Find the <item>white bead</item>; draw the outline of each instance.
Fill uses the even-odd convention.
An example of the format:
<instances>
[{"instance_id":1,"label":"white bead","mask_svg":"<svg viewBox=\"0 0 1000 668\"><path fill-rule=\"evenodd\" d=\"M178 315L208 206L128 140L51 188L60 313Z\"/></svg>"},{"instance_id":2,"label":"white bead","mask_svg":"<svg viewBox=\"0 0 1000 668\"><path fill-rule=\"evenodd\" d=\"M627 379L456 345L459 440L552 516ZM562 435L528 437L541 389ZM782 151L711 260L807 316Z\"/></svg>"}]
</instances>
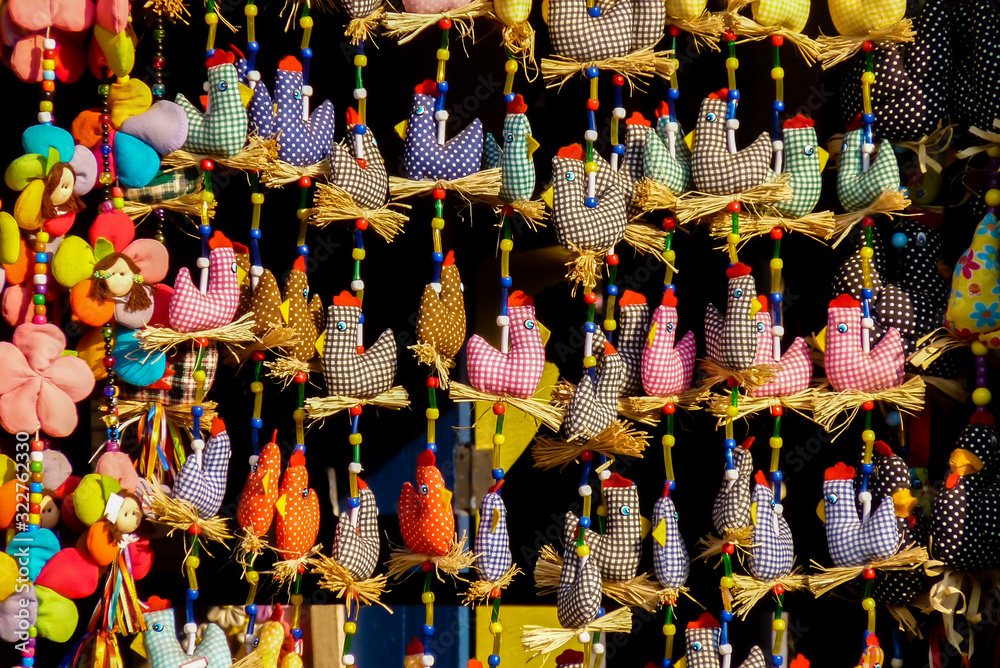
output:
<instances>
[{"instance_id":1,"label":"white bead","mask_svg":"<svg viewBox=\"0 0 1000 668\"><path fill-rule=\"evenodd\" d=\"M355 658L353 654L347 654L342 657L341 662L346 666L353 666L355 663Z\"/></svg>"},{"instance_id":2,"label":"white bead","mask_svg":"<svg viewBox=\"0 0 1000 668\"><path fill-rule=\"evenodd\" d=\"M588 497L592 495L592 489L590 485L581 485L578 490L581 497Z\"/></svg>"},{"instance_id":3,"label":"white bead","mask_svg":"<svg viewBox=\"0 0 1000 668\"><path fill-rule=\"evenodd\" d=\"M258 277L262 276L264 270L262 266L258 265L251 265L251 275Z\"/></svg>"},{"instance_id":4,"label":"white bead","mask_svg":"<svg viewBox=\"0 0 1000 668\"><path fill-rule=\"evenodd\" d=\"M354 99L358 100L363 99L367 97L367 92L365 88L354 89L353 93Z\"/></svg>"},{"instance_id":5,"label":"white bead","mask_svg":"<svg viewBox=\"0 0 1000 668\"><path fill-rule=\"evenodd\" d=\"M194 439L191 443L192 450L197 451L203 450L205 446L204 439Z\"/></svg>"},{"instance_id":6,"label":"white bead","mask_svg":"<svg viewBox=\"0 0 1000 668\"><path fill-rule=\"evenodd\" d=\"M195 623L186 623L183 628L185 635L193 635L197 633L198 625Z\"/></svg>"},{"instance_id":7,"label":"white bead","mask_svg":"<svg viewBox=\"0 0 1000 668\"><path fill-rule=\"evenodd\" d=\"M447 121L449 117L449 113L445 110L440 110L435 112L434 116L436 121L442 122Z\"/></svg>"},{"instance_id":8,"label":"white bead","mask_svg":"<svg viewBox=\"0 0 1000 668\"><path fill-rule=\"evenodd\" d=\"M357 292L361 291L365 289L365 285L364 281L359 279L351 282L350 287L351 291Z\"/></svg>"},{"instance_id":9,"label":"white bead","mask_svg":"<svg viewBox=\"0 0 1000 668\"><path fill-rule=\"evenodd\" d=\"M626 112L625 108L621 107L615 107L613 110L613 116L618 119L624 119L626 116Z\"/></svg>"},{"instance_id":10,"label":"white bead","mask_svg":"<svg viewBox=\"0 0 1000 668\"><path fill-rule=\"evenodd\" d=\"M33 283L36 285L43 285L47 284L47 274L37 274L33 276Z\"/></svg>"},{"instance_id":11,"label":"white bead","mask_svg":"<svg viewBox=\"0 0 1000 668\"><path fill-rule=\"evenodd\" d=\"M357 462L351 462L349 465L349 473L360 474L362 471L362 465Z\"/></svg>"},{"instance_id":12,"label":"white bead","mask_svg":"<svg viewBox=\"0 0 1000 668\"><path fill-rule=\"evenodd\" d=\"M584 137L586 141L592 142L597 141L598 135L596 131L592 130L587 130Z\"/></svg>"},{"instance_id":13,"label":"white bead","mask_svg":"<svg viewBox=\"0 0 1000 668\"><path fill-rule=\"evenodd\" d=\"M783 150L783 141L781 140L776 140L772 141L772 148L777 151L779 150Z\"/></svg>"},{"instance_id":14,"label":"white bead","mask_svg":"<svg viewBox=\"0 0 1000 668\"><path fill-rule=\"evenodd\" d=\"M610 479L612 473L608 470L606 469L600 472L599 476L602 481Z\"/></svg>"},{"instance_id":15,"label":"white bead","mask_svg":"<svg viewBox=\"0 0 1000 668\"><path fill-rule=\"evenodd\" d=\"M210 264L209 258L205 257L199 257L196 262L196 266L200 269L205 269L209 268Z\"/></svg>"},{"instance_id":16,"label":"white bead","mask_svg":"<svg viewBox=\"0 0 1000 668\"><path fill-rule=\"evenodd\" d=\"M43 40L43 49L52 50L56 49L57 45L56 40L51 38L47 38Z\"/></svg>"},{"instance_id":17,"label":"white bead","mask_svg":"<svg viewBox=\"0 0 1000 668\"><path fill-rule=\"evenodd\" d=\"M874 153L874 144L864 143L862 146L862 152L866 154L870 154Z\"/></svg>"},{"instance_id":18,"label":"white bead","mask_svg":"<svg viewBox=\"0 0 1000 668\"><path fill-rule=\"evenodd\" d=\"M719 645L719 655L727 655L732 653L732 648L731 644Z\"/></svg>"},{"instance_id":19,"label":"white bead","mask_svg":"<svg viewBox=\"0 0 1000 668\"><path fill-rule=\"evenodd\" d=\"M509 326L509 316L501 315L496 318L496 324L501 327Z\"/></svg>"},{"instance_id":20,"label":"white bead","mask_svg":"<svg viewBox=\"0 0 1000 668\"><path fill-rule=\"evenodd\" d=\"M778 504L774 504L772 508L775 514L781 515L783 512L783 505L780 503L776 503Z\"/></svg>"},{"instance_id":21,"label":"white bead","mask_svg":"<svg viewBox=\"0 0 1000 668\"><path fill-rule=\"evenodd\" d=\"M434 656L430 654L424 654L421 658L421 665L429 667L434 665Z\"/></svg>"},{"instance_id":22,"label":"white bead","mask_svg":"<svg viewBox=\"0 0 1000 668\"><path fill-rule=\"evenodd\" d=\"M680 129L678 123L674 121L669 121L666 126L667 130L672 133L676 133Z\"/></svg>"},{"instance_id":23,"label":"white bead","mask_svg":"<svg viewBox=\"0 0 1000 668\"><path fill-rule=\"evenodd\" d=\"M308 85L304 85L301 90L302 95L310 98L313 94L313 90L312 86Z\"/></svg>"},{"instance_id":24,"label":"white bead","mask_svg":"<svg viewBox=\"0 0 1000 668\"><path fill-rule=\"evenodd\" d=\"M247 77L249 81L256 82L260 80L261 76L259 71L255 70L252 70L247 73Z\"/></svg>"},{"instance_id":25,"label":"white bead","mask_svg":"<svg viewBox=\"0 0 1000 668\"><path fill-rule=\"evenodd\" d=\"M32 451L30 454L30 461L43 461L43 451Z\"/></svg>"},{"instance_id":26,"label":"white bead","mask_svg":"<svg viewBox=\"0 0 1000 668\"><path fill-rule=\"evenodd\" d=\"M863 491L858 494L858 500L862 503L870 503L872 499L872 494L868 491Z\"/></svg>"},{"instance_id":27,"label":"white bead","mask_svg":"<svg viewBox=\"0 0 1000 668\"><path fill-rule=\"evenodd\" d=\"M862 318L862 327L865 329L874 329L874 322L872 318Z\"/></svg>"},{"instance_id":28,"label":"white bead","mask_svg":"<svg viewBox=\"0 0 1000 668\"><path fill-rule=\"evenodd\" d=\"M589 643L591 639L591 635L588 631L584 631L577 635L577 639L581 644L585 644Z\"/></svg>"},{"instance_id":29,"label":"white bead","mask_svg":"<svg viewBox=\"0 0 1000 668\"><path fill-rule=\"evenodd\" d=\"M48 123L52 121L51 112L39 112L37 116L39 123Z\"/></svg>"},{"instance_id":30,"label":"white bead","mask_svg":"<svg viewBox=\"0 0 1000 668\"><path fill-rule=\"evenodd\" d=\"M896 657L891 660L891 664L892 668L902 668L904 661L900 658Z\"/></svg>"},{"instance_id":31,"label":"white bead","mask_svg":"<svg viewBox=\"0 0 1000 668\"><path fill-rule=\"evenodd\" d=\"M435 292L440 294L442 290L442 284L439 282L433 282L429 284Z\"/></svg>"},{"instance_id":32,"label":"white bead","mask_svg":"<svg viewBox=\"0 0 1000 668\"><path fill-rule=\"evenodd\" d=\"M259 455L252 455L248 458L249 462L249 465L252 467L257 463L259 459Z\"/></svg>"},{"instance_id":33,"label":"white bead","mask_svg":"<svg viewBox=\"0 0 1000 668\"><path fill-rule=\"evenodd\" d=\"M730 481L734 481L738 479L739 475L738 471L735 469L727 469L725 472L725 479Z\"/></svg>"},{"instance_id":34,"label":"white bead","mask_svg":"<svg viewBox=\"0 0 1000 668\"><path fill-rule=\"evenodd\" d=\"M605 649L604 645L601 643L594 643L592 646L592 650L594 653L599 655L604 653Z\"/></svg>"},{"instance_id":35,"label":"white bead","mask_svg":"<svg viewBox=\"0 0 1000 668\"><path fill-rule=\"evenodd\" d=\"M205 81L204 83L203 81L203 91L207 93L208 91L209 93L210 86L209 82Z\"/></svg>"},{"instance_id":36,"label":"white bead","mask_svg":"<svg viewBox=\"0 0 1000 668\"><path fill-rule=\"evenodd\" d=\"M739 129L740 123L738 119L728 119L726 122L726 128L732 130Z\"/></svg>"},{"instance_id":37,"label":"white bead","mask_svg":"<svg viewBox=\"0 0 1000 668\"><path fill-rule=\"evenodd\" d=\"M776 325L771 328L772 335L780 337L784 335L784 330L783 326Z\"/></svg>"}]
</instances>

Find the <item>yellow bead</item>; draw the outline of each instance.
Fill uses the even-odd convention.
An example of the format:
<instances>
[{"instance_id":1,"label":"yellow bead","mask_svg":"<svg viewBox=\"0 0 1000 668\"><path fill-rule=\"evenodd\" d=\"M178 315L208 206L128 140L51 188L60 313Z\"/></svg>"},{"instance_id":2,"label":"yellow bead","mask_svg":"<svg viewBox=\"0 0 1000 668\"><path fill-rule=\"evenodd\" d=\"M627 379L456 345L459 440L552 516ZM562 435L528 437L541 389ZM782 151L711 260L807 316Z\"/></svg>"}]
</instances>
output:
<instances>
[{"instance_id":1,"label":"yellow bead","mask_svg":"<svg viewBox=\"0 0 1000 668\"><path fill-rule=\"evenodd\" d=\"M512 73L517 72L518 68L518 63L514 60L507 60L504 66L505 72Z\"/></svg>"},{"instance_id":2,"label":"yellow bead","mask_svg":"<svg viewBox=\"0 0 1000 668\"><path fill-rule=\"evenodd\" d=\"M738 69L739 65L739 61L736 57L731 57L726 59L725 65L727 70L734 70Z\"/></svg>"},{"instance_id":3,"label":"yellow bead","mask_svg":"<svg viewBox=\"0 0 1000 668\"><path fill-rule=\"evenodd\" d=\"M673 447L676 441L674 436L667 434L662 437L661 441L663 446L668 447Z\"/></svg>"},{"instance_id":4,"label":"yellow bead","mask_svg":"<svg viewBox=\"0 0 1000 668\"><path fill-rule=\"evenodd\" d=\"M356 624L353 622L346 622L343 627L344 633L350 635L355 634L357 630Z\"/></svg>"},{"instance_id":5,"label":"yellow bead","mask_svg":"<svg viewBox=\"0 0 1000 668\"><path fill-rule=\"evenodd\" d=\"M492 436L492 441L495 446L500 446L504 445L505 441L505 435L497 433Z\"/></svg>"},{"instance_id":6,"label":"yellow bead","mask_svg":"<svg viewBox=\"0 0 1000 668\"><path fill-rule=\"evenodd\" d=\"M780 437L771 437L769 440L770 447L776 449L782 448L783 443L783 439Z\"/></svg>"},{"instance_id":7,"label":"yellow bead","mask_svg":"<svg viewBox=\"0 0 1000 668\"><path fill-rule=\"evenodd\" d=\"M991 391L984 387L982 388L977 388L972 394L973 403L977 406L985 406L989 404L991 400Z\"/></svg>"},{"instance_id":8,"label":"yellow bead","mask_svg":"<svg viewBox=\"0 0 1000 668\"><path fill-rule=\"evenodd\" d=\"M773 630L777 631L781 631L785 630L786 626L786 622L782 619L775 619L772 623Z\"/></svg>"},{"instance_id":9,"label":"yellow bead","mask_svg":"<svg viewBox=\"0 0 1000 668\"><path fill-rule=\"evenodd\" d=\"M726 576L720 577L720 587L724 589L730 589L734 586L734 582L733 578Z\"/></svg>"},{"instance_id":10,"label":"yellow bead","mask_svg":"<svg viewBox=\"0 0 1000 668\"><path fill-rule=\"evenodd\" d=\"M353 445L357 445L361 444L363 439L361 433L354 433L349 435L349 444Z\"/></svg>"},{"instance_id":11,"label":"yellow bead","mask_svg":"<svg viewBox=\"0 0 1000 668\"><path fill-rule=\"evenodd\" d=\"M114 178L110 172L102 172L99 177L99 180L102 185L109 185L114 182Z\"/></svg>"},{"instance_id":12,"label":"yellow bead","mask_svg":"<svg viewBox=\"0 0 1000 668\"><path fill-rule=\"evenodd\" d=\"M55 61L51 59L45 59L42 64L44 70L50 70L50 71L55 69Z\"/></svg>"},{"instance_id":13,"label":"yellow bead","mask_svg":"<svg viewBox=\"0 0 1000 668\"><path fill-rule=\"evenodd\" d=\"M353 63L356 67L363 67L367 66L367 56L363 55L355 55Z\"/></svg>"},{"instance_id":14,"label":"yellow bead","mask_svg":"<svg viewBox=\"0 0 1000 668\"><path fill-rule=\"evenodd\" d=\"M251 392L255 394L259 393L263 391L263 383L259 381L251 382L250 388Z\"/></svg>"},{"instance_id":15,"label":"yellow bead","mask_svg":"<svg viewBox=\"0 0 1000 668\"><path fill-rule=\"evenodd\" d=\"M862 604L863 609L867 611L873 610L876 605L876 600L870 597L863 599Z\"/></svg>"},{"instance_id":16,"label":"yellow bead","mask_svg":"<svg viewBox=\"0 0 1000 668\"><path fill-rule=\"evenodd\" d=\"M1000 205L1000 190L996 189L989 189L985 194L984 199L987 206L994 207Z\"/></svg>"},{"instance_id":17,"label":"yellow bead","mask_svg":"<svg viewBox=\"0 0 1000 668\"><path fill-rule=\"evenodd\" d=\"M729 417L736 417L738 414L738 406L729 405L726 409L726 415Z\"/></svg>"},{"instance_id":18,"label":"yellow bead","mask_svg":"<svg viewBox=\"0 0 1000 668\"><path fill-rule=\"evenodd\" d=\"M771 78L774 80L782 80L785 74L783 68L779 67L771 68Z\"/></svg>"},{"instance_id":19,"label":"yellow bead","mask_svg":"<svg viewBox=\"0 0 1000 668\"><path fill-rule=\"evenodd\" d=\"M314 24L314 19L310 16L305 16L300 18L299 23L300 26L303 30L312 28Z\"/></svg>"},{"instance_id":20,"label":"yellow bead","mask_svg":"<svg viewBox=\"0 0 1000 668\"><path fill-rule=\"evenodd\" d=\"M201 194L201 198L203 202L210 203L214 202L214 193L205 189Z\"/></svg>"},{"instance_id":21,"label":"yellow bead","mask_svg":"<svg viewBox=\"0 0 1000 668\"><path fill-rule=\"evenodd\" d=\"M513 243L512 239L502 239L499 245L501 252L510 252L513 248Z\"/></svg>"},{"instance_id":22,"label":"yellow bead","mask_svg":"<svg viewBox=\"0 0 1000 668\"><path fill-rule=\"evenodd\" d=\"M29 516L29 524L40 525L41 521L40 515L32 513Z\"/></svg>"},{"instance_id":23,"label":"yellow bead","mask_svg":"<svg viewBox=\"0 0 1000 668\"><path fill-rule=\"evenodd\" d=\"M435 420L439 418L439 409L435 408L429 408L425 410L425 414L426 418L431 420Z\"/></svg>"},{"instance_id":24,"label":"yellow bead","mask_svg":"<svg viewBox=\"0 0 1000 668\"><path fill-rule=\"evenodd\" d=\"M192 374L193 380L197 383L203 383L207 380L207 375L205 371L201 370L197 370Z\"/></svg>"},{"instance_id":25,"label":"yellow bead","mask_svg":"<svg viewBox=\"0 0 1000 668\"><path fill-rule=\"evenodd\" d=\"M352 249L352 258L355 260L364 260L366 253L365 249L357 248Z\"/></svg>"},{"instance_id":26,"label":"yellow bead","mask_svg":"<svg viewBox=\"0 0 1000 668\"><path fill-rule=\"evenodd\" d=\"M673 263L676 258L676 253L673 249L665 251L664 256L667 262Z\"/></svg>"},{"instance_id":27,"label":"yellow bead","mask_svg":"<svg viewBox=\"0 0 1000 668\"><path fill-rule=\"evenodd\" d=\"M868 84L872 84L875 80L875 76L873 72L864 72L861 76L862 83Z\"/></svg>"},{"instance_id":28,"label":"yellow bead","mask_svg":"<svg viewBox=\"0 0 1000 668\"><path fill-rule=\"evenodd\" d=\"M585 173L593 173L597 172L599 168L596 162L590 161L585 163Z\"/></svg>"},{"instance_id":29,"label":"yellow bead","mask_svg":"<svg viewBox=\"0 0 1000 668\"><path fill-rule=\"evenodd\" d=\"M310 215L310 210L306 208L297 209L296 216L299 220L303 220L307 219Z\"/></svg>"},{"instance_id":30,"label":"yellow bead","mask_svg":"<svg viewBox=\"0 0 1000 668\"><path fill-rule=\"evenodd\" d=\"M596 366L596 358L593 356L586 356L583 361L585 368L591 368Z\"/></svg>"},{"instance_id":31,"label":"yellow bead","mask_svg":"<svg viewBox=\"0 0 1000 668\"><path fill-rule=\"evenodd\" d=\"M862 433L862 440L867 443L868 442L874 442L875 438L875 434L873 430L864 430Z\"/></svg>"},{"instance_id":32,"label":"yellow bead","mask_svg":"<svg viewBox=\"0 0 1000 668\"><path fill-rule=\"evenodd\" d=\"M249 584L253 585L259 582L259 576L258 572L254 570L251 570L246 572L246 578Z\"/></svg>"},{"instance_id":33,"label":"yellow bead","mask_svg":"<svg viewBox=\"0 0 1000 668\"><path fill-rule=\"evenodd\" d=\"M437 49L436 56L438 61L448 61L450 57L450 52L446 49Z\"/></svg>"},{"instance_id":34,"label":"yellow bead","mask_svg":"<svg viewBox=\"0 0 1000 668\"><path fill-rule=\"evenodd\" d=\"M971 350L973 355L978 356L984 356L988 354L988 349L982 342L976 341L971 344Z\"/></svg>"},{"instance_id":35,"label":"yellow bead","mask_svg":"<svg viewBox=\"0 0 1000 668\"><path fill-rule=\"evenodd\" d=\"M727 236L727 243L731 245L735 245L739 243L740 237L738 233L730 232Z\"/></svg>"},{"instance_id":36,"label":"yellow bead","mask_svg":"<svg viewBox=\"0 0 1000 668\"><path fill-rule=\"evenodd\" d=\"M861 247L860 253L863 258L870 259L873 257L874 252L872 248L868 246Z\"/></svg>"},{"instance_id":37,"label":"yellow bead","mask_svg":"<svg viewBox=\"0 0 1000 668\"><path fill-rule=\"evenodd\" d=\"M36 235L36 241L43 243L47 243L50 239L49 233L45 232L38 232Z\"/></svg>"},{"instance_id":38,"label":"yellow bead","mask_svg":"<svg viewBox=\"0 0 1000 668\"><path fill-rule=\"evenodd\" d=\"M37 504L41 504L43 500L43 493L29 493L29 503Z\"/></svg>"},{"instance_id":39,"label":"yellow bead","mask_svg":"<svg viewBox=\"0 0 1000 668\"><path fill-rule=\"evenodd\" d=\"M663 624L662 630L664 636L674 636L676 633L676 627L673 623Z\"/></svg>"},{"instance_id":40,"label":"yellow bead","mask_svg":"<svg viewBox=\"0 0 1000 668\"><path fill-rule=\"evenodd\" d=\"M503 628L502 623L498 622L494 622L490 624L489 630L492 635L498 635L503 632Z\"/></svg>"},{"instance_id":41,"label":"yellow bead","mask_svg":"<svg viewBox=\"0 0 1000 668\"><path fill-rule=\"evenodd\" d=\"M772 270L778 270L783 269L783 260L780 258L771 258L769 265Z\"/></svg>"},{"instance_id":42,"label":"yellow bead","mask_svg":"<svg viewBox=\"0 0 1000 668\"><path fill-rule=\"evenodd\" d=\"M197 570L200 566L200 558L196 556L192 555L185 558L185 567Z\"/></svg>"},{"instance_id":43,"label":"yellow bead","mask_svg":"<svg viewBox=\"0 0 1000 668\"><path fill-rule=\"evenodd\" d=\"M305 410L300 408L293 411L293 420L297 422L303 422L306 416Z\"/></svg>"},{"instance_id":44,"label":"yellow bead","mask_svg":"<svg viewBox=\"0 0 1000 668\"><path fill-rule=\"evenodd\" d=\"M244 9L245 16L250 17L256 17L258 14L258 7L254 4L247 4Z\"/></svg>"},{"instance_id":45,"label":"yellow bead","mask_svg":"<svg viewBox=\"0 0 1000 668\"><path fill-rule=\"evenodd\" d=\"M435 217L436 218L432 218L431 224L433 229L443 229L445 225L445 221L443 218L439 218Z\"/></svg>"},{"instance_id":46,"label":"yellow bead","mask_svg":"<svg viewBox=\"0 0 1000 668\"><path fill-rule=\"evenodd\" d=\"M53 103L50 101L42 101L39 105L39 110L43 112L51 112L53 109Z\"/></svg>"},{"instance_id":47,"label":"yellow bead","mask_svg":"<svg viewBox=\"0 0 1000 668\"><path fill-rule=\"evenodd\" d=\"M603 326L606 331L615 331L617 327L616 321L611 319L603 321Z\"/></svg>"},{"instance_id":48,"label":"yellow bead","mask_svg":"<svg viewBox=\"0 0 1000 668\"><path fill-rule=\"evenodd\" d=\"M294 594L290 597L290 601L293 606L301 606L303 603L303 596L300 594Z\"/></svg>"},{"instance_id":49,"label":"yellow bead","mask_svg":"<svg viewBox=\"0 0 1000 668\"><path fill-rule=\"evenodd\" d=\"M205 13L205 23L208 25L216 25L218 22L218 15L215 13Z\"/></svg>"},{"instance_id":50,"label":"yellow bead","mask_svg":"<svg viewBox=\"0 0 1000 668\"><path fill-rule=\"evenodd\" d=\"M582 558L590 555L590 548L586 545L581 545L576 548L576 553L579 558Z\"/></svg>"},{"instance_id":51,"label":"yellow bead","mask_svg":"<svg viewBox=\"0 0 1000 668\"><path fill-rule=\"evenodd\" d=\"M264 203L264 193L253 193L251 196L251 200L252 204L256 205L260 205Z\"/></svg>"},{"instance_id":52,"label":"yellow bead","mask_svg":"<svg viewBox=\"0 0 1000 668\"><path fill-rule=\"evenodd\" d=\"M421 602L426 605L435 602L435 597L434 592L429 591L427 592L423 592L421 596Z\"/></svg>"},{"instance_id":53,"label":"yellow bead","mask_svg":"<svg viewBox=\"0 0 1000 668\"><path fill-rule=\"evenodd\" d=\"M598 516L602 517L606 517L607 515L607 507L604 505L599 505L596 512Z\"/></svg>"}]
</instances>

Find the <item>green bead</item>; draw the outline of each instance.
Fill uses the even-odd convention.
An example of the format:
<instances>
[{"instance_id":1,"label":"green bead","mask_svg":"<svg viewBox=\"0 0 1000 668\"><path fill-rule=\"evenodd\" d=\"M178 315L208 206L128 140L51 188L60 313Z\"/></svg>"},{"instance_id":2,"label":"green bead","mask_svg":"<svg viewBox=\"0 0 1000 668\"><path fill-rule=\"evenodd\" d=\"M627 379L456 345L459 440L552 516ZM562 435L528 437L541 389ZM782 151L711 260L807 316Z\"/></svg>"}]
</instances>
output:
<instances>
[{"instance_id":1,"label":"green bead","mask_svg":"<svg viewBox=\"0 0 1000 668\"><path fill-rule=\"evenodd\" d=\"M113 329L109 326L104 326L101 331L102 338L106 339L110 339L113 335Z\"/></svg>"},{"instance_id":2,"label":"green bead","mask_svg":"<svg viewBox=\"0 0 1000 668\"><path fill-rule=\"evenodd\" d=\"M153 32L154 39L159 42L163 41L165 37L165 29L155 29Z\"/></svg>"},{"instance_id":3,"label":"green bead","mask_svg":"<svg viewBox=\"0 0 1000 668\"><path fill-rule=\"evenodd\" d=\"M45 301L45 295L37 294L33 296L33 304L38 305L44 305Z\"/></svg>"},{"instance_id":4,"label":"green bead","mask_svg":"<svg viewBox=\"0 0 1000 668\"><path fill-rule=\"evenodd\" d=\"M33 472L41 472L43 464L39 461L34 461L30 463L30 470Z\"/></svg>"},{"instance_id":5,"label":"green bead","mask_svg":"<svg viewBox=\"0 0 1000 668\"><path fill-rule=\"evenodd\" d=\"M98 91L99 95L104 96L108 96L110 93L110 84L100 84L98 87Z\"/></svg>"},{"instance_id":6,"label":"green bead","mask_svg":"<svg viewBox=\"0 0 1000 668\"><path fill-rule=\"evenodd\" d=\"M155 234L154 239L158 242L162 244L165 244L165 236L162 234Z\"/></svg>"}]
</instances>

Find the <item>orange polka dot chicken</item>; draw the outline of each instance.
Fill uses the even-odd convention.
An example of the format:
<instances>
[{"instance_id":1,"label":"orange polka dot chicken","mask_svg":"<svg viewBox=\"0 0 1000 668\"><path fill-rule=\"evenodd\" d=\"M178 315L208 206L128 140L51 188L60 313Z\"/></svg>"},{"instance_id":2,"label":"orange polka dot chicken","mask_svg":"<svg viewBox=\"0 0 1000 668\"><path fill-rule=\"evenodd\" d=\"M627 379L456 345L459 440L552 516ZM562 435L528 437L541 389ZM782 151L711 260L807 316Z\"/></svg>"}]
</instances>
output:
<instances>
[{"instance_id":1,"label":"orange polka dot chicken","mask_svg":"<svg viewBox=\"0 0 1000 668\"><path fill-rule=\"evenodd\" d=\"M448 553L453 541L455 529L455 520L451 502L452 492L446 488L442 474L435 464L435 454L428 449L419 455L416 473L417 488L409 482L404 483L399 500L399 507L398 511L402 536L407 547L411 552L433 556L442 556Z\"/></svg>"},{"instance_id":2,"label":"orange polka dot chicken","mask_svg":"<svg viewBox=\"0 0 1000 668\"><path fill-rule=\"evenodd\" d=\"M283 559L296 559L302 556L314 546L319 528L320 511L318 497L315 491L310 488L305 456L302 451L296 451L291 457L281 482L280 495L275 505L278 513L276 525L276 546Z\"/></svg>"}]
</instances>

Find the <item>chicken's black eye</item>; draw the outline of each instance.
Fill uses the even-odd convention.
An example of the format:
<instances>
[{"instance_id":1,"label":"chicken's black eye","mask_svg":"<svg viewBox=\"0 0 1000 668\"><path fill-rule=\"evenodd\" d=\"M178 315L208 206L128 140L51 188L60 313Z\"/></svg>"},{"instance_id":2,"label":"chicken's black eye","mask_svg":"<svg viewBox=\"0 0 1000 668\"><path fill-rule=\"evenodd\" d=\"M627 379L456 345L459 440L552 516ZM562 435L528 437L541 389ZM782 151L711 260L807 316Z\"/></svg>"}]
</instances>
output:
<instances>
[{"instance_id":1,"label":"chicken's black eye","mask_svg":"<svg viewBox=\"0 0 1000 668\"><path fill-rule=\"evenodd\" d=\"M308 488L304 488L302 491L302 497L307 499L309 491Z\"/></svg>"},{"instance_id":2,"label":"chicken's black eye","mask_svg":"<svg viewBox=\"0 0 1000 668\"><path fill-rule=\"evenodd\" d=\"M847 332L849 328L848 327L845 323L839 323L837 327L837 331L843 334Z\"/></svg>"},{"instance_id":3,"label":"chicken's black eye","mask_svg":"<svg viewBox=\"0 0 1000 668\"><path fill-rule=\"evenodd\" d=\"M341 332L346 331L347 327L345 322L341 321L341 322L336 323L336 329Z\"/></svg>"},{"instance_id":4,"label":"chicken's black eye","mask_svg":"<svg viewBox=\"0 0 1000 668\"><path fill-rule=\"evenodd\" d=\"M706 116L706 120L711 123L715 121L717 117L715 113L713 112L709 112Z\"/></svg>"},{"instance_id":5,"label":"chicken's black eye","mask_svg":"<svg viewBox=\"0 0 1000 668\"><path fill-rule=\"evenodd\" d=\"M218 90L223 91L227 90L228 88L228 84L227 82L223 80L218 83Z\"/></svg>"},{"instance_id":6,"label":"chicken's black eye","mask_svg":"<svg viewBox=\"0 0 1000 668\"><path fill-rule=\"evenodd\" d=\"M679 521L679 513L676 511L674 511L673 514L673 518L675 522L678 521Z\"/></svg>"}]
</instances>

